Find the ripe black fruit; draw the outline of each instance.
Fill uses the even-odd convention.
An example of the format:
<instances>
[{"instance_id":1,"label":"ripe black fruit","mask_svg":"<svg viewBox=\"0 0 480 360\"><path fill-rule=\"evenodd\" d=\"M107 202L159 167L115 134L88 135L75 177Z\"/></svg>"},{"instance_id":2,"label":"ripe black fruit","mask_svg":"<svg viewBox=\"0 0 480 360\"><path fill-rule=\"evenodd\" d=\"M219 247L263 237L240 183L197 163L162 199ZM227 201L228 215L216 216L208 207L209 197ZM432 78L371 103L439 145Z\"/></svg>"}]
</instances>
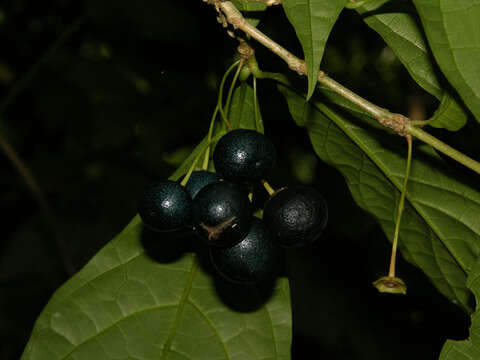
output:
<instances>
[{"instance_id":1,"label":"ripe black fruit","mask_svg":"<svg viewBox=\"0 0 480 360\"><path fill-rule=\"evenodd\" d=\"M192 201L190 196L184 188L177 182L167 180L150 185L143 193L138 204L138 212L144 224L153 230L160 231L170 231L177 230L187 225L191 224L191 209Z\"/></svg>"},{"instance_id":2,"label":"ripe black fruit","mask_svg":"<svg viewBox=\"0 0 480 360\"><path fill-rule=\"evenodd\" d=\"M220 139L216 147L213 155L213 159L216 170L219 173L226 179L234 181L242 181L246 182L264 179L275 166L276 156L276 152L274 146L266 136L256 131L247 129L238 129L229 132Z\"/></svg>"},{"instance_id":3,"label":"ripe black fruit","mask_svg":"<svg viewBox=\"0 0 480 360\"><path fill-rule=\"evenodd\" d=\"M304 186L297 186L284 189L275 194L267 202L264 208L263 218L266 225L272 233L272 240L276 243L284 247L296 247L308 244L316 240L321 234L326 226L328 215L328 210L326 202L320 193L313 188Z\"/></svg>"},{"instance_id":4,"label":"ripe black fruit","mask_svg":"<svg viewBox=\"0 0 480 360\"><path fill-rule=\"evenodd\" d=\"M248 194L242 185L224 181L220 181L209 184L199 191L192 204L192 212L195 231L208 245L223 246L230 246L235 244L242 240L248 232L253 217L251 204L248 198Z\"/></svg>"},{"instance_id":5,"label":"ripe black fruit","mask_svg":"<svg viewBox=\"0 0 480 360\"><path fill-rule=\"evenodd\" d=\"M185 186L186 191L188 192L192 199L194 199L198 192L204 187L209 184L220 180L220 176L215 173L203 170L199 171L193 171L188 181ZM180 183L184 179L185 175L178 180Z\"/></svg>"},{"instance_id":6,"label":"ripe black fruit","mask_svg":"<svg viewBox=\"0 0 480 360\"><path fill-rule=\"evenodd\" d=\"M270 241L270 233L261 220L254 217L250 230L246 236L241 242L230 248L210 248L210 256L212 263L216 269L223 277L232 282L244 284L251 284L266 280L272 277L276 266L278 254L278 248Z\"/></svg>"}]
</instances>

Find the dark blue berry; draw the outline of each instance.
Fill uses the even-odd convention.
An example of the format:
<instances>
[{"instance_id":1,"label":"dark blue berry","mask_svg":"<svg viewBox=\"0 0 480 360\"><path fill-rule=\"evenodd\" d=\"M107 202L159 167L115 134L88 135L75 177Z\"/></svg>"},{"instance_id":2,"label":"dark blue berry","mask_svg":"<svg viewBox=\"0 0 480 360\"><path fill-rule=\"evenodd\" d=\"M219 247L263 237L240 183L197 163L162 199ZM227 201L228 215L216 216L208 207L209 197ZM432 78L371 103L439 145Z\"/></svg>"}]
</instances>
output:
<instances>
[{"instance_id":1,"label":"dark blue berry","mask_svg":"<svg viewBox=\"0 0 480 360\"><path fill-rule=\"evenodd\" d=\"M251 182L263 179L268 175L275 166L276 156L276 152L274 147L270 140L263 134L253 130L245 129L238 129L229 132L220 139L214 151L213 158L216 171L226 179L239 182Z\"/></svg>"},{"instance_id":2,"label":"dark blue berry","mask_svg":"<svg viewBox=\"0 0 480 360\"><path fill-rule=\"evenodd\" d=\"M151 185L145 190L140 199L138 206L138 212L144 224L153 230L160 231L174 231L191 224L191 209L192 201L190 196L184 188L177 182L167 180L167 181L158 182Z\"/></svg>"},{"instance_id":3,"label":"dark blue berry","mask_svg":"<svg viewBox=\"0 0 480 360\"><path fill-rule=\"evenodd\" d=\"M250 230L246 236L241 242L230 248L210 248L210 258L215 268L223 277L232 282L243 284L252 284L267 280L273 277L278 259L278 249L271 241L269 232L261 220L254 217Z\"/></svg>"},{"instance_id":4,"label":"dark blue berry","mask_svg":"<svg viewBox=\"0 0 480 360\"><path fill-rule=\"evenodd\" d=\"M326 226L328 217L328 210L327 205L323 197L318 191L311 187L303 186L297 186L284 189L275 194L267 202L264 208L263 219L265 223L272 235L272 239L275 243L284 247L296 247L305 245L314 241L321 235Z\"/></svg>"},{"instance_id":5,"label":"dark blue berry","mask_svg":"<svg viewBox=\"0 0 480 360\"><path fill-rule=\"evenodd\" d=\"M219 181L207 185L201 190L197 194L192 204L192 213L195 232L209 245L220 246L231 246L241 241L245 236L248 233L252 219L252 207L248 198L248 194L242 185L224 181Z\"/></svg>"},{"instance_id":6,"label":"dark blue berry","mask_svg":"<svg viewBox=\"0 0 480 360\"><path fill-rule=\"evenodd\" d=\"M203 170L198 171L193 171L185 187L186 191L190 194L191 198L194 199L198 192L204 187L209 184L220 180L220 176L215 173L209 171ZM185 175L184 175L177 181L181 182L184 179Z\"/></svg>"}]
</instances>

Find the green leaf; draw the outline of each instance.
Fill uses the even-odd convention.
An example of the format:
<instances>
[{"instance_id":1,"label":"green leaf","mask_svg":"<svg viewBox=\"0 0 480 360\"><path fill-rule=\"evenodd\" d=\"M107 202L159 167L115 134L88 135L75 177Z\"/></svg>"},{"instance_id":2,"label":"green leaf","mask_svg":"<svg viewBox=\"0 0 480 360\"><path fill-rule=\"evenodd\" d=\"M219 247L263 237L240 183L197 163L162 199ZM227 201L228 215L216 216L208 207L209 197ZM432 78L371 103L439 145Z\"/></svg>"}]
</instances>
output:
<instances>
[{"instance_id":1,"label":"green leaf","mask_svg":"<svg viewBox=\"0 0 480 360\"><path fill-rule=\"evenodd\" d=\"M437 98L441 99L443 91L437 75L438 71L436 70L432 55L429 51L422 31L415 18L402 7L402 2L396 2L392 4L389 0L376 0L378 1L368 2L356 10L363 15L365 23L379 34L385 42L394 52L410 74L421 87ZM382 11L382 6L389 6L389 10Z\"/></svg>"},{"instance_id":2,"label":"green leaf","mask_svg":"<svg viewBox=\"0 0 480 360\"><path fill-rule=\"evenodd\" d=\"M442 98L440 105L433 116L433 119L430 125L439 128L444 128L451 131L456 131L463 127L466 123L468 116L463 106L460 105L459 102L446 92L445 92Z\"/></svg>"},{"instance_id":3,"label":"green leaf","mask_svg":"<svg viewBox=\"0 0 480 360\"><path fill-rule=\"evenodd\" d=\"M264 132L263 121L260 114L259 125L255 122L254 95L253 88L246 83L243 83L235 89L232 100L229 116L230 123L233 129L240 128L244 128L256 130L263 133Z\"/></svg>"},{"instance_id":4,"label":"green leaf","mask_svg":"<svg viewBox=\"0 0 480 360\"><path fill-rule=\"evenodd\" d=\"M147 233L137 215L121 233L101 250L87 265L56 292L38 319L21 360L94 359L206 359L210 360L219 359L290 359L291 333L291 315L289 286L287 278L278 278L270 292L265 296L266 289L251 286L247 287L225 284L212 276L200 263L196 255L190 253L176 256L176 260L156 261L145 251L144 244ZM185 173L206 143L206 138L170 178L176 179ZM232 109L249 109L251 105L249 98L238 96L232 104ZM158 233L155 243L162 256L169 252L162 246L167 242L168 234ZM250 110L243 113L238 123L250 128L254 122ZM215 133L221 133L223 127L220 122Z\"/></svg>"},{"instance_id":5,"label":"green leaf","mask_svg":"<svg viewBox=\"0 0 480 360\"><path fill-rule=\"evenodd\" d=\"M331 30L345 4L345 0L283 0L282 3L287 17L295 30L303 49L307 68L308 84L308 91L307 99L309 99L315 90L319 68L323 56L325 45Z\"/></svg>"},{"instance_id":6,"label":"green leaf","mask_svg":"<svg viewBox=\"0 0 480 360\"><path fill-rule=\"evenodd\" d=\"M421 268L440 291L452 301L469 311L469 292L465 285L466 276L471 270L480 250L480 223L477 218L480 211L480 192L457 173L449 172L448 168L439 156L429 146L417 145L414 150L414 156L406 198L406 203L400 231L400 248L405 258ZM370 212L377 218L388 238L392 238L397 208L405 170L405 159L406 145L401 139L349 116L337 113L321 103L310 104L305 102L304 98L284 88L280 88L288 102L291 113L298 123L306 124L315 151L322 159L339 169L344 176L355 200L361 207ZM320 110L328 113L328 118Z\"/></svg>"},{"instance_id":7,"label":"green leaf","mask_svg":"<svg viewBox=\"0 0 480 360\"><path fill-rule=\"evenodd\" d=\"M385 42L394 52L416 82L425 90L443 102L448 102L453 111L444 118L436 120L430 125L444 128L455 132L466 124L468 114L462 103L457 102L450 89L445 90L441 80L442 76L438 70L418 20L411 13L415 9L405 8L405 3L399 2L392 3L387 0L380 0L367 3L356 10L365 16L364 21L383 38ZM384 6L388 6L388 10L381 11ZM444 106L440 109L445 110Z\"/></svg>"},{"instance_id":8,"label":"green leaf","mask_svg":"<svg viewBox=\"0 0 480 360\"><path fill-rule=\"evenodd\" d=\"M272 297L265 306L252 312L244 313L233 310L224 304L216 291L213 279L199 265L195 255L187 254L177 261L167 264L155 262L145 252L141 242L142 224L137 216L119 235L104 248L76 275L57 291L37 321L31 338L21 359L117 359L121 358L162 359L253 359L276 358L288 359L290 340L290 311L288 283L285 279L278 280Z\"/></svg>"},{"instance_id":9,"label":"green leaf","mask_svg":"<svg viewBox=\"0 0 480 360\"><path fill-rule=\"evenodd\" d=\"M477 304L476 312L471 316L472 324L470 328L470 334L469 339L462 341L456 341L448 340L444 346L440 355L440 360L473 360L480 359L480 260L477 260L476 264L467 279L467 286L471 289L475 296Z\"/></svg>"},{"instance_id":10,"label":"green leaf","mask_svg":"<svg viewBox=\"0 0 480 360\"><path fill-rule=\"evenodd\" d=\"M480 0L413 0L419 14L430 46L437 62L444 75L457 91L466 105L479 122L480 120L480 27L478 22L480 18Z\"/></svg>"},{"instance_id":11,"label":"green leaf","mask_svg":"<svg viewBox=\"0 0 480 360\"><path fill-rule=\"evenodd\" d=\"M267 6L266 4L259 2L250 2L247 0L232 0L237 9L243 12L243 15L250 24L256 27L260 21L260 17L262 13L266 10Z\"/></svg>"}]
</instances>

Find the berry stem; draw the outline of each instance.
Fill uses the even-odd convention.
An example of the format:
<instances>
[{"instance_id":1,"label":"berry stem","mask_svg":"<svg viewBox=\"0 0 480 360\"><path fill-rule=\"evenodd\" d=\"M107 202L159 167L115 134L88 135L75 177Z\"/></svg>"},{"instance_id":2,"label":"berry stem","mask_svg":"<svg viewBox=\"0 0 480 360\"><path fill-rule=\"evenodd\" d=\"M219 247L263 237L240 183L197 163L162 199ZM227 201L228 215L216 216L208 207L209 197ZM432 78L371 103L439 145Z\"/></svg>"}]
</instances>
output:
<instances>
[{"instance_id":1,"label":"berry stem","mask_svg":"<svg viewBox=\"0 0 480 360\"><path fill-rule=\"evenodd\" d=\"M208 144L211 141L213 134L214 125L219 109L218 105L217 105L212 116L210 123L207 139ZM205 155L203 164L202 169L207 171L209 162L210 154L210 147L208 147L205 152Z\"/></svg>"},{"instance_id":2,"label":"berry stem","mask_svg":"<svg viewBox=\"0 0 480 360\"><path fill-rule=\"evenodd\" d=\"M259 131L261 131L262 126L261 125L260 114L258 102L257 91L257 83L256 78L257 77L253 76L253 81L254 101L254 113L256 130Z\"/></svg>"},{"instance_id":3,"label":"berry stem","mask_svg":"<svg viewBox=\"0 0 480 360\"><path fill-rule=\"evenodd\" d=\"M239 64L241 60L238 60L235 62L228 68L221 81L219 91L217 105L219 109L219 111L228 131L232 130L232 128L228 120L224 110L223 107L223 91L226 80L231 71Z\"/></svg>"},{"instance_id":4,"label":"berry stem","mask_svg":"<svg viewBox=\"0 0 480 360\"><path fill-rule=\"evenodd\" d=\"M239 75L242 65L243 67L244 59L242 58L231 65L227 70L222 78L219 90L219 96L216 107L212 116L210 123L207 141L210 142L212 138L215 121L219 111L223 111L222 106L222 100L223 88L227 78L230 73L233 69L238 64L237 72L236 72L231 86L228 94L226 108L228 114L229 110L230 102L233 89ZM210 148L207 148L202 168L203 170L207 170L210 156ZM232 129L230 127L227 119L226 124L228 128ZM225 120L225 115L223 112L223 116Z\"/></svg>"},{"instance_id":5,"label":"berry stem","mask_svg":"<svg viewBox=\"0 0 480 360\"><path fill-rule=\"evenodd\" d=\"M200 150L198 154L193 161L187 173L181 183L181 186L185 186L187 183L191 175L195 168L203 153L209 148L211 144L219 140L223 135L220 135L216 137L207 142L204 147Z\"/></svg>"},{"instance_id":6,"label":"berry stem","mask_svg":"<svg viewBox=\"0 0 480 360\"><path fill-rule=\"evenodd\" d=\"M396 254L397 250L399 233L401 220L404 208L405 197L407 189L407 184L411 166L412 150L412 139L410 135L406 136L408 147L407 162L406 167L406 171L403 184L402 189L401 195L398 207L396 222L394 233L392 248L388 277L395 277Z\"/></svg>"},{"instance_id":7,"label":"berry stem","mask_svg":"<svg viewBox=\"0 0 480 360\"><path fill-rule=\"evenodd\" d=\"M240 62L238 64L237 70L234 75L231 85L229 89L225 106L225 113L229 115L230 110L230 106L233 92L234 89L240 73L245 63L245 59L241 58Z\"/></svg>"},{"instance_id":8,"label":"berry stem","mask_svg":"<svg viewBox=\"0 0 480 360\"><path fill-rule=\"evenodd\" d=\"M290 86L292 85L288 79L285 75L281 73L267 72L261 70L255 57L256 56L253 56L248 59L247 63L248 67L253 75L253 76L258 78L261 79L269 79L274 80L286 86Z\"/></svg>"},{"instance_id":9,"label":"berry stem","mask_svg":"<svg viewBox=\"0 0 480 360\"><path fill-rule=\"evenodd\" d=\"M272 196L275 192L275 191L266 180L262 180L262 184L270 196Z\"/></svg>"}]
</instances>

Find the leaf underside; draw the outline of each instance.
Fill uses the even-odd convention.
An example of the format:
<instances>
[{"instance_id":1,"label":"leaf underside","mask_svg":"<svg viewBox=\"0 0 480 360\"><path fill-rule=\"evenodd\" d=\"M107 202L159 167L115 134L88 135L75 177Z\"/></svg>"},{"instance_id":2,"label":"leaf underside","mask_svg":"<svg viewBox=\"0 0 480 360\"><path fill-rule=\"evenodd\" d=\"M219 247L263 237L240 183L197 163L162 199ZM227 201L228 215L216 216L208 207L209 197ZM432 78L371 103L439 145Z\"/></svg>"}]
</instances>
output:
<instances>
[{"instance_id":1,"label":"leaf underside","mask_svg":"<svg viewBox=\"0 0 480 360\"><path fill-rule=\"evenodd\" d=\"M412 77L422 88L442 102L441 107L446 116L438 117L429 124L435 127L445 128L452 131L457 131L465 125L468 117L468 113L463 104L457 97L454 90L449 88L445 89L445 83L431 52L428 47L427 42L419 21L412 14L415 9L406 8L411 11L405 11L405 3L399 2L391 2L387 0L377 0L364 5L356 10L364 16L365 23L379 34L396 55Z\"/></svg>"},{"instance_id":2,"label":"leaf underside","mask_svg":"<svg viewBox=\"0 0 480 360\"><path fill-rule=\"evenodd\" d=\"M470 185L455 173L445 171L446 165L430 147L417 145L414 150L414 159L410 176L400 234L400 249L406 259L420 267L443 294L453 302L470 312L469 301L470 294L466 286L466 277L475 262L480 250L480 222L478 218L480 211L480 191L474 184ZM405 169L405 145L397 136L390 136L384 131L368 124L368 120L361 121L343 113L333 111L321 103L310 104L302 97L282 86L281 90L287 99L291 114L297 123L307 128L315 151L322 159L340 170L344 176L355 200L360 206L374 215L378 220L388 238L392 238L398 202ZM328 119L319 109L328 110Z\"/></svg>"},{"instance_id":3,"label":"leaf underside","mask_svg":"<svg viewBox=\"0 0 480 360\"><path fill-rule=\"evenodd\" d=\"M480 29L479 23L480 15L480 0L413 0L422 22L428 41L437 62L444 75L457 91L463 101L479 122L480 120Z\"/></svg>"},{"instance_id":4,"label":"leaf underside","mask_svg":"<svg viewBox=\"0 0 480 360\"><path fill-rule=\"evenodd\" d=\"M478 260L467 279L467 286L471 289L475 296L477 303L477 307L476 311L472 316L472 324L470 328L470 335L469 339L462 341L456 341L448 340L444 346L440 355L440 360L473 360L480 359L480 309L479 305L480 295L480 260Z\"/></svg>"}]
</instances>

